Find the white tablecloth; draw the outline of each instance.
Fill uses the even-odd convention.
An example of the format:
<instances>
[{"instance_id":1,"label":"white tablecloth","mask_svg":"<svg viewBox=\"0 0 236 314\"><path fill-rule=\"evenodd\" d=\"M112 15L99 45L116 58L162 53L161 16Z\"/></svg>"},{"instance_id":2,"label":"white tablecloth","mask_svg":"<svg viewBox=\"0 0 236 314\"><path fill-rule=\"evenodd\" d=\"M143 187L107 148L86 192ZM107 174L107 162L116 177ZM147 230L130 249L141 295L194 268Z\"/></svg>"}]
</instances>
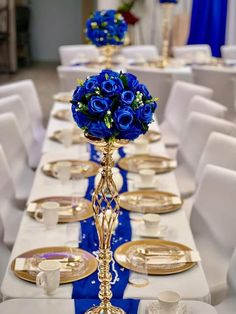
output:
<instances>
[{"instance_id":1,"label":"white tablecloth","mask_svg":"<svg viewBox=\"0 0 236 314\"><path fill-rule=\"evenodd\" d=\"M125 290L124 297L129 298L155 299L158 292L164 290L175 290L185 299L194 299L209 302L209 290L200 262L197 266L185 272L173 275L165 276L149 276L149 285L141 289L132 286L128 284ZM57 226L55 230L45 231L44 226L35 221L25 213L20 228L12 253L11 260L19 254L31 249L47 246L62 246L66 244L67 229L66 224ZM41 197L53 195L63 195L67 196L72 194L72 187L71 182L62 186L60 182L55 179L47 177L41 172L41 166L47 161L61 159L65 158L78 159L78 148L74 147L75 151L63 150L59 147L52 146L49 153L43 155L40 165L38 168L30 197L31 200ZM165 239L183 243L195 250L195 245L188 221L183 210L181 209L170 214L162 215L162 223L168 225L168 233ZM2 284L2 293L7 298L44 298L45 296L42 290L34 285L23 281L15 277L9 266ZM159 190L164 190L178 194L178 189L173 172L158 176L158 186ZM71 298L72 288L72 284L60 286L55 296L57 298ZM165 155L165 149L162 142L151 144L151 152L157 154ZM49 129L56 127L62 126L64 122L51 118L49 124ZM66 105L56 103L54 108L61 108ZM132 231L137 227L137 222L132 222ZM74 240L78 239L75 231ZM129 187L133 184L129 181ZM51 147L48 141L48 148ZM157 125L152 127L157 129ZM48 140L46 138L45 147ZM138 238L133 235L133 239Z\"/></svg>"},{"instance_id":2,"label":"white tablecloth","mask_svg":"<svg viewBox=\"0 0 236 314\"><path fill-rule=\"evenodd\" d=\"M60 300L50 299L52 300L44 299L39 300L35 299L17 299L13 300L9 300L4 302L0 304L0 314L24 314L28 313L41 314L45 313L49 314L74 314L74 300ZM183 301L187 307L187 313L196 314L217 314L216 310L210 305L202 302L194 301ZM146 309L150 301L144 301L142 300L139 305L138 314L146 314Z\"/></svg>"}]
</instances>

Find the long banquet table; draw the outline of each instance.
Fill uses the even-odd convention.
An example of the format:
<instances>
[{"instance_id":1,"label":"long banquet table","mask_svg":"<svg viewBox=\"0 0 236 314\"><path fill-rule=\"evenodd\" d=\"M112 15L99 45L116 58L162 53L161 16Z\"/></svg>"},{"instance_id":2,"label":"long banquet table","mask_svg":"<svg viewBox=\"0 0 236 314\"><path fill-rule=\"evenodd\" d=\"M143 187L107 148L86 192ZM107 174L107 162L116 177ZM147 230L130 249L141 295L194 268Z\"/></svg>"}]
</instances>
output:
<instances>
[{"instance_id":1,"label":"long banquet table","mask_svg":"<svg viewBox=\"0 0 236 314\"><path fill-rule=\"evenodd\" d=\"M173 290L179 293L183 299L196 300L210 302L210 295L208 285L200 262L198 265L189 270L179 274L164 276L149 276L149 283L146 287L138 288L128 284L124 293L124 298L156 299L158 292L165 290ZM85 158L84 153L80 155L81 150L75 145L68 149L64 149L62 145L51 141L46 137L44 147L44 153L36 173L34 182L29 200L33 200L40 197L50 196L54 195L71 196L72 192L71 182L65 185L61 186L60 182L43 174L41 170L42 165L47 161L68 158L72 159ZM11 256L11 261L20 254L26 251L40 247L57 246L64 246L66 242L67 230L66 224L61 224L57 225L56 229L45 231L44 226L32 219L25 211ZM1 289L5 299L13 298L40 299L47 298L42 289L31 283L18 279L12 271L9 264ZM168 226L168 233L165 239L179 242L188 246L193 249L196 249L194 241L187 218L183 209L174 212L162 215L162 223ZM158 189L161 190L179 194L174 174L174 172L158 175ZM70 299L72 295L72 284L62 285L58 288L54 297L62 299ZM47 135L50 135L53 131L61 128L70 126L70 122L64 122L56 119L51 115L49 122ZM163 140L150 145L152 154L166 155ZM51 113L63 108L69 108L68 104L56 102ZM138 222L132 220L131 225L133 233L132 240L138 239L135 230L138 226ZM128 180L129 191L133 189L133 180ZM151 127L158 131L158 127L155 122ZM75 230L74 238L77 239L78 234Z\"/></svg>"}]
</instances>

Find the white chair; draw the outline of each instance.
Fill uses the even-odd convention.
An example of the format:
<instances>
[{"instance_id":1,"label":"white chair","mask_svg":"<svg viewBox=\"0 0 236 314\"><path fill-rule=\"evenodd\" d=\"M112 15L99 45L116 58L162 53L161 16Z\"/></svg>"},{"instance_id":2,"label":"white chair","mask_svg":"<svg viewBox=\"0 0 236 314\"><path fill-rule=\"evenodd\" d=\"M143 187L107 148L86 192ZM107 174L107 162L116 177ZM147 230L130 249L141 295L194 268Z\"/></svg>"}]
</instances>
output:
<instances>
[{"instance_id":1,"label":"white chair","mask_svg":"<svg viewBox=\"0 0 236 314\"><path fill-rule=\"evenodd\" d=\"M196 95L189 101L188 114L189 114L192 112L198 112L212 116L220 118L224 118L226 116L227 112L227 108L224 106L214 101L198 95Z\"/></svg>"},{"instance_id":2,"label":"white chair","mask_svg":"<svg viewBox=\"0 0 236 314\"><path fill-rule=\"evenodd\" d=\"M178 81L174 83L174 84L171 90L166 106L164 116L164 121L160 124L161 131L163 135L163 139L167 147L174 147L178 145L188 113L188 109L189 103L191 99L194 95L199 95L203 96L207 98L211 98L213 93L211 89L205 87L192 84L186 82Z\"/></svg>"},{"instance_id":3,"label":"white chair","mask_svg":"<svg viewBox=\"0 0 236 314\"><path fill-rule=\"evenodd\" d=\"M41 143L34 138L33 134L33 130L32 126L30 122L30 118L29 114L26 110L22 98L18 95L14 95L0 99L0 113L12 112L15 116L19 125L22 137L27 150L29 161L29 165L33 168L37 167L40 159L41 153Z\"/></svg>"},{"instance_id":4,"label":"white chair","mask_svg":"<svg viewBox=\"0 0 236 314\"><path fill-rule=\"evenodd\" d=\"M235 226L236 216L236 212L235 208L236 198L235 188L236 184L236 172L234 171L212 165L207 165L205 169L198 189L196 193L192 212L190 222L197 248L200 252L203 268L210 288L213 304L219 303L226 291L226 276L229 262L236 244L236 230Z\"/></svg>"},{"instance_id":5,"label":"white chair","mask_svg":"<svg viewBox=\"0 0 236 314\"><path fill-rule=\"evenodd\" d=\"M152 45L131 45L133 46L128 46L121 49L121 54L128 59L135 59L141 57L147 61L152 61L156 59L158 55L158 51L156 46Z\"/></svg>"},{"instance_id":6,"label":"white chair","mask_svg":"<svg viewBox=\"0 0 236 314\"><path fill-rule=\"evenodd\" d=\"M236 98L236 70L228 68L205 67L197 67L193 67L192 71L193 75L193 79L196 84L200 84L212 89L214 91L213 98L216 102L220 103L227 107L228 111L226 117L228 119L234 121L236 118L235 108Z\"/></svg>"},{"instance_id":7,"label":"white chair","mask_svg":"<svg viewBox=\"0 0 236 314\"><path fill-rule=\"evenodd\" d=\"M57 66L57 71L60 83L60 90L64 92L65 91L69 91L74 90L77 85L78 85L77 81L79 80L83 80L83 81L89 76L99 74L97 73L99 72L94 69L76 67L66 66Z\"/></svg>"},{"instance_id":8,"label":"white chair","mask_svg":"<svg viewBox=\"0 0 236 314\"><path fill-rule=\"evenodd\" d=\"M4 152L0 144L0 177L2 178L0 184L0 199L1 203L0 212L0 217L3 223L4 227L4 234L3 241L7 246L11 248L14 244L19 227L22 217L24 211L20 210L16 201L15 196L14 186L11 177L9 166Z\"/></svg>"},{"instance_id":9,"label":"white chair","mask_svg":"<svg viewBox=\"0 0 236 314\"><path fill-rule=\"evenodd\" d=\"M178 184L182 197L186 198L191 196L194 192L195 188L195 182L194 180L195 172L198 166L200 159L205 147L208 138L212 132L218 132L234 136L236 136L236 125L228 121L200 113L192 112L189 116L187 120L186 126L177 154L178 166L175 172L177 179Z\"/></svg>"},{"instance_id":10,"label":"white chair","mask_svg":"<svg viewBox=\"0 0 236 314\"><path fill-rule=\"evenodd\" d=\"M127 67L127 72L129 72L137 76L138 80L142 83L146 85L152 97L158 97L158 110L156 111L159 124L163 121L164 112L166 103L171 89L172 83L172 74L170 73L163 72L162 70L158 69L151 69L140 67Z\"/></svg>"},{"instance_id":11,"label":"white chair","mask_svg":"<svg viewBox=\"0 0 236 314\"><path fill-rule=\"evenodd\" d=\"M217 311L218 314L235 314L236 312L236 278L235 274L236 264L236 247L235 249L230 262L227 275L227 285L228 289L226 298L218 305L215 307Z\"/></svg>"},{"instance_id":12,"label":"white chair","mask_svg":"<svg viewBox=\"0 0 236 314\"><path fill-rule=\"evenodd\" d=\"M221 45L221 50L222 58L226 60L236 60L236 45L223 45L222 47Z\"/></svg>"},{"instance_id":13,"label":"white chair","mask_svg":"<svg viewBox=\"0 0 236 314\"><path fill-rule=\"evenodd\" d=\"M187 45L183 46L177 46L173 47L173 54L175 58L178 58L185 59L190 62L208 62L212 55L210 46L208 45Z\"/></svg>"},{"instance_id":14,"label":"white chair","mask_svg":"<svg viewBox=\"0 0 236 314\"><path fill-rule=\"evenodd\" d=\"M26 202L28 198L32 185L34 176L34 172L30 169L28 165L27 154L17 121L14 114L10 113L0 114L0 144L3 148L6 155L9 166L11 170L11 176L15 187L16 199L22 202Z\"/></svg>"},{"instance_id":15,"label":"white chair","mask_svg":"<svg viewBox=\"0 0 236 314\"><path fill-rule=\"evenodd\" d=\"M10 256L10 252L6 246L3 242L4 233L4 229L1 217L0 218L0 286L1 284L3 279L6 271ZM1 292L0 293L0 300L2 299Z\"/></svg>"},{"instance_id":16,"label":"white chair","mask_svg":"<svg viewBox=\"0 0 236 314\"><path fill-rule=\"evenodd\" d=\"M228 169L236 171L236 138L225 134L216 132L212 132L208 138L208 139L201 157L194 175L194 182L196 186L198 186L203 172L206 166L206 165L210 164L222 167ZM188 218L190 217L194 198L194 194L193 196L185 200L183 207L185 211Z\"/></svg>"},{"instance_id":17,"label":"white chair","mask_svg":"<svg viewBox=\"0 0 236 314\"><path fill-rule=\"evenodd\" d=\"M24 80L16 82L0 86L0 97L10 96L14 94L18 94L22 99L25 107L30 116L34 135L35 139L41 143L43 142L45 134L45 130L43 126L41 106L39 100L35 86L32 80Z\"/></svg>"},{"instance_id":18,"label":"white chair","mask_svg":"<svg viewBox=\"0 0 236 314\"><path fill-rule=\"evenodd\" d=\"M93 45L65 45L59 47L59 53L61 64L61 65L65 66L69 66L73 60L74 59L81 57L81 56L86 57L87 60L92 61L97 60L99 57L99 52L98 48Z\"/></svg>"}]
</instances>

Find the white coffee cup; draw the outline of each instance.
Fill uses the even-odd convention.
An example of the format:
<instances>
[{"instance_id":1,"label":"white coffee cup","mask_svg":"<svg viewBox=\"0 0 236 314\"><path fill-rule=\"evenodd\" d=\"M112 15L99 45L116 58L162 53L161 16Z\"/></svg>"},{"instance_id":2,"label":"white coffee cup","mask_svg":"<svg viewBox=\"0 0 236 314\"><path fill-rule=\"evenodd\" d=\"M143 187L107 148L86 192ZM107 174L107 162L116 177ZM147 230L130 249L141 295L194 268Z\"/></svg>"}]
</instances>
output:
<instances>
[{"instance_id":1,"label":"white coffee cup","mask_svg":"<svg viewBox=\"0 0 236 314\"><path fill-rule=\"evenodd\" d=\"M72 129L62 129L61 131L61 135L60 137L61 141L66 148L69 148L73 143L73 133Z\"/></svg>"},{"instance_id":2,"label":"white coffee cup","mask_svg":"<svg viewBox=\"0 0 236 314\"><path fill-rule=\"evenodd\" d=\"M150 169L140 169L139 172L140 178L143 184L149 184L153 182L155 177L156 172L154 171L156 170Z\"/></svg>"},{"instance_id":3,"label":"white coffee cup","mask_svg":"<svg viewBox=\"0 0 236 314\"><path fill-rule=\"evenodd\" d=\"M165 314L176 314L178 309L178 305L180 300L181 299L179 294L173 291L162 291L164 292L160 292L157 297L159 302L160 308L160 313Z\"/></svg>"},{"instance_id":4,"label":"white coffee cup","mask_svg":"<svg viewBox=\"0 0 236 314\"><path fill-rule=\"evenodd\" d=\"M161 218L160 215L156 214L146 214L143 216L144 224L145 222L145 227L148 231L152 232L156 232L158 229L160 222Z\"/></svg>"},{"instance_id":5,"label":"white coffee cup","mask_svg":"<svg viewBox=\"0 0 236 314\"><path fill-rule=\"evenodd\" d=\"M142 138L139 138L134 141L135 147L135 153L138 154L145 154L148 150L148 145L149 143L147 139L140 137Z\"/></svg>"},{"instance_id":6,"label":"white coffee cup","mask_svg":"<svg viewBox=\"0 0 236 314\"><path fill-rule=\"evenodd\" d=\"M55 164L52 170L54 176L58 178L61 182L63 184L65 184L70 179L71 175L71 171L72 163L68 161L60 161Z\"/></svg>"},{"instance_id":7,"label":"white coffee cup","mask_svg":"<svg viewBox=\"0 0 236 314\"><path fill-rule=\"evenodd\" d=\"M60 282L60 266L61 268L60 262L53 260L45 260L41 262L40 262L38 266L40 270L36 277L36 285L42 287L47 295L51 296L51 295L55 294L56 290L59 286Z\"/></svg>"},{"instance_id":8,"label":"white coffee cup","mask_svg":"<svg viewBox=\"0 0 236 314\"><path fill-rule=\"evenodd\" d=\"M60 205L58 202L45 202L41 204L40 208L37 208L35 211L34 216L36 220L42 223L44 223L45 227L49 230L55 228L57 224L59 219L59 215Z\"/></svg>"}]
</instances>

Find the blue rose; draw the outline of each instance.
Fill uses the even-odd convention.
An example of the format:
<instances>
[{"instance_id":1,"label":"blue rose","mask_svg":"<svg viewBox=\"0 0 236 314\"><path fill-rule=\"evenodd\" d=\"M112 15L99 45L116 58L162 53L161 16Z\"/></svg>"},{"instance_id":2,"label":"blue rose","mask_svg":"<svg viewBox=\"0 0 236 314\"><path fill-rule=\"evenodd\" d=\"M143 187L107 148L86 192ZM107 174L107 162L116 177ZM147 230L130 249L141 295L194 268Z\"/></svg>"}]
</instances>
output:
<instances>
[{"instance_id":1,"label":"blue rose","mask_svg":"<svg viewBox=\"0 0 236 314\"><path fill-rule=\"evenodd\" d=\"M126 73L124 74L123 74L126 78L127 83L128 87L129 88L134 90L138 87L139 83L136 76L130 73Z\"/></svg>"},{"instance_id":2,"label":"blue rose","mask_svg":"<svg viewBox=\"0 0 236 314\"><path fill-rule=\"evenodd\" d=\"M149 124L152 120L153 113L153 109L152 104L146 104L144 105L139 107L136 111L136 115L138 120L147 124Z\"/></svg>"},{"instance_id":3,"label":"blue rose","mask_svg":"<svg viewBox=\"0 0 236 314\"><path fill-rule=\"evenodd\" d=\"M141 125L138 123L134 123L130 125L128 130L126 131L121 131L117 138L122 139L132 140L136 139L139 135L143 134L144 132Z\"/></svg>"},{"instance_id":4,"label":"blue rose","mask_svg":"<svg viewBox=\"0 0 236 314\"><path fill-rule=\"evenodd\" d=\"M99 83L101 83L106 80L108 79L115 78L119 78L119 73L113 71L109 69L104 69L106 70L102 70L100 74L98 75L98 79Z\"/></svg>"},{"instance_id":5,"label":"blue rose","mask_svg":"<svg viewBox=\"0 0 236 314\"><path fill-rule=\"evenodd\" d=\"M91 120L88 115L87 115L83 113L78 110L78 106L74 104L72 104L72 114L75 121L80 128L88 127L91 121Z\"/></svg>"},{"instance_id":6,"label":"blue rose","mask_svg":"<svg viewBox=\"0 0 236 314\"><path fill-rule=\"evenodd\" d=\"M105 115L107 111L110 107L111 101L109 98L105 98L98 96L92 96L88 103L88 107L89 113L93 115L97 115L100 117Z\"/></svg>"},{"instance_id":7,"label":"blue rose","mask_svg":"<svg viewBox=\"0 0 236 314\"><path fill-rule=\"evenodd\" d=\"M102 138L106 139L112 136L112 130L107 128L107 127L103 121L98 120L98 121L91 122L87 131L89 134L95 137Z\"/></svg>"},{"instance_id":8,"label":"blue rose","mask_svg":"<svg viewBox=\"0 0 236 314\"><path fill-rule=\"evenodd\" d=\"M137 91L140 91L143 95L145 98L146 99L151 99L152 97L149 92L147 88L144 84L139 84L137 88Z\"/></svg>"},{"instance_id":9,"label":"blue rose","mask_svg":"<svg viewBox=\"0 0 236 314\"><path fill-rule=\"evenodd\" d=\"M131 105L135 98L135 96L133 92L131 91L124 91L121 95L121 99L122 103L126 104L127 105Z\"/></svg>"},{"instance_id":10,"label":"blue rose","mask_svg":"<svg viewBox=\"0 0 236 314\"><path fill-rule=\"evenodd\" d=\"M117 129L121 131L126 130L129 132L129 128L132 123L134 119L134 114L133 110L129 107L128 106L124 106L117 109L114 114L114 121L117 128Z\"/></svg>"},{"instance_id":11,"label":"blue rose","mask_svg":"<svg viewBox=\"0 0 236 314\"><path fill-rule=\"evenodd\" d=\"M124 87L122 81L118 78L112 78L114 79L109 79L102 82L101 87L101 88L105 95L110 96L112 96L116 94L120 94L124 89Z\"/></svg>"},{"instance_id":12,"label":"blue rose","mask_svg":"<svg viewBox=\"0 0 236 314\"><path fill-rule=\"evenodd\" d=\"M98 88L98 81L96 77L90 77L90 78L86 80L84 84L85 88L88 92L92 92L94 91L97 86Z\"/></svg>"},{"instance_id":13,"label":"blue rose","mask_svg":"<svg viewBox=\"0 0 236 314\"><path fill-rule=\"evenodd\" d=\"M72 97L72 101L78 102L82 100L83 96L86 94L86 90L84 86L77 86L74 92Z\"/></svg>"}]
</instances>

